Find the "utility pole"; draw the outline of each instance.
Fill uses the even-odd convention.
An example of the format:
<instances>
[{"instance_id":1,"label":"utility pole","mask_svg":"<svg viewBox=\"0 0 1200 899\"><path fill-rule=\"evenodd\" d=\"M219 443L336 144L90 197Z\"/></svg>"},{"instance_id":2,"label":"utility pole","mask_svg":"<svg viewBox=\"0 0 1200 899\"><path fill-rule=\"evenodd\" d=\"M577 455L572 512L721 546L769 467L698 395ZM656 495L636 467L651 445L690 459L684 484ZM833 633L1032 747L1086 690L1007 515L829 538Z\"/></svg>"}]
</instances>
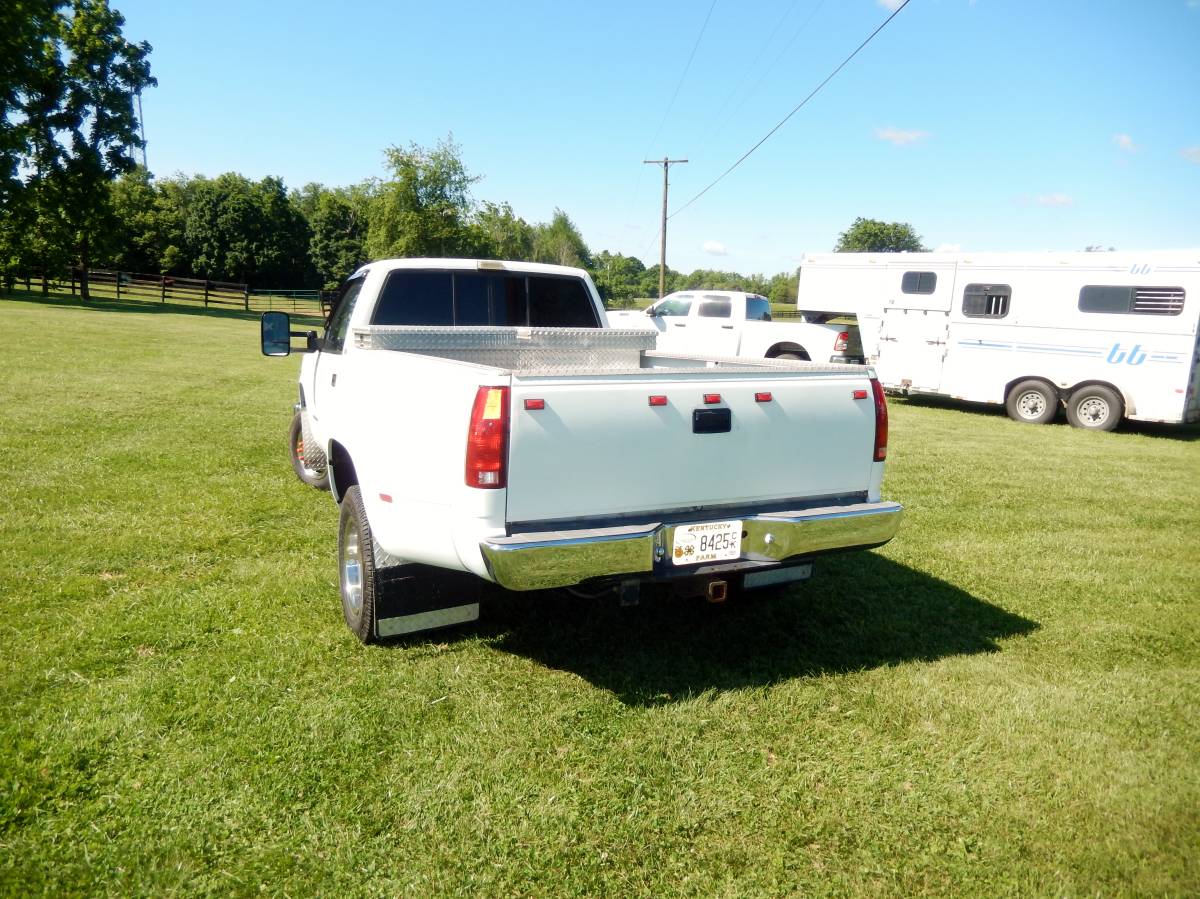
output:
<instances>
[{"instance_id":1,"label":"utility pole","mask_svg":"<svg viewBox=\"0 0 1200 899\"><path fill-rule=\"evenodd\" d=\"M663 166L663 194L661 232L659 292L659 300L665 295L666 245L667 234L668 178L668 171L671 164L687 163L688 159L680 159L672 160L665 157L661 160L644 160L644 164L654 164Z\"/></svg>"}]
</instances>

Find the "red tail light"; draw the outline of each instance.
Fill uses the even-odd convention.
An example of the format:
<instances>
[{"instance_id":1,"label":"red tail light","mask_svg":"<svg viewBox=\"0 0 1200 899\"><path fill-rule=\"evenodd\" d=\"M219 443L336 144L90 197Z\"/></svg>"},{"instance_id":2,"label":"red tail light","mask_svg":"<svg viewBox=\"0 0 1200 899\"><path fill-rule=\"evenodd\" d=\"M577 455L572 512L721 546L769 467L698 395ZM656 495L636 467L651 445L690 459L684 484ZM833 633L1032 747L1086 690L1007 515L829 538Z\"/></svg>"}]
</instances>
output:
<instances>
[{"instance_id":1,"label":"red tail light","mask_svg":"<svg viewBox=\"0 0 1200 899\"><path fill-rule=\"evenodd\" d=\"M849 336L848 332L844 331L838 334L835 340L834 349L835 352L845 352L848 346Z\"/></svg>"},{"instance_id":2,"label":"red tail light","mask_svg":"<svg viewBox=\"0 0 1200 899\"><path fill-rule=\"evenodd\" d=\"M881 384L877 379L871 378L871 384L874 397L875 411L875 436L874 461L878 462L886 460L888 439L888 416L885 395Z\"/></svg>"},{"instance_id":3,"label":"red tail light","mask_svg":"<svg viewBox=\"0 0 1200 899\"><path fill-rule=\"evenodd\" d=\"M509 387L479 386L473 406L467 440L465 479L467 486L486 489L504 488L506 484L506 469L509 414Z\"/></svg>"}]
</instances>

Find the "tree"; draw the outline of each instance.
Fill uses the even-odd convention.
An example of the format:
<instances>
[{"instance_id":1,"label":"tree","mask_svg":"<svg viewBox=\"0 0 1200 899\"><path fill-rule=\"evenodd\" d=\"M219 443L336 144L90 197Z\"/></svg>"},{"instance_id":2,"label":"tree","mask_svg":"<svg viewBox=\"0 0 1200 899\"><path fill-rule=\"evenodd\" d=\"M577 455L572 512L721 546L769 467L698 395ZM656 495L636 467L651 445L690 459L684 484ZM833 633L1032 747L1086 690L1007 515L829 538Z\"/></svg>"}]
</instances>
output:
<instances>
[{"instance_id":1,"label":"tree","mask_svg":"<svg viewBox=\"0 0 1200 899\"><path fill-rule=\"evenodd\" d=\"M369 198L362 187L328 189L321 187L316 194L308 221L312 236L308 246L311 263L325 289L333 289L366 260L365 242L367 231L367 210Z\"/></svg>"},{"instance_id":2,"label":"tree","mask_svg":"<svg viewBox=\"0 0 1200 899\"><path fill-rule=\"evenodd\" d=\"M534 259L534 243L535 229L521 217L515 215L510 205L506 202L498 204L485 201L475 215L473 224L477 234L475 255L485 258L525 261Z\"/></svg>"},{"instance_id":3,"label":"tree","mask_svg":"<svg viewBox=\"0 0 1200 899\"><path fill-rule=\"evenodd\" d=\"M556 208L551 222L537 225L534 232L533 255L535 261L553 264L588 268L591 264L590 253L578 229L563 210Z\"/></svg>"},{"instance_id":4,"label":"tree","mask_svg":"<svg viewBox=\"0 0 1200 899\"><path fill-rule=\"evenodd\" d=\"M67 236L81 271L81 297L89 299L87 273L93 254L115 231L108 183L136 166L130 151L142 146L133 105L135 95L158 82L150 76L149 43L132 44L122 36L123 17L108 6L107 0L72 0L70 17L59 17L57 33L47 36L54 40L61 67L61 98L53 113L43 119L53 141L37 140L36 160L43 197L59 209ZM43 97L53 92L42 90Z\"/></svg>"},{"instance_id":5,"label":"tree","mask_svg":"<svg viewBox=\"0 0 1200 899\"><path fill-rule=\"evenodd\" d=\"M834 249L838 252L916 252L925 251L920 238L909 223L890 223L858 217L846 231L841 233Z\"/></svg>"},{"instance_id":6,"label":"tree","mask_svg":"<svg viewBox=\"0 0 1200 899\"><path fill-rule=\"evenodd\" d=\"M593 257L592 277L601 296L608 305L615 307L627 305L641 294L641 280L646 267L639 258L601 251Z\"/></svg>"},{"instance_id":7,"label":"tree","mask_svg":"<svg viewBox=\"0 0 1200 899\"><path fill-rule=\"evenodd\" d=\"M110 203L117 226L117 234L106 255L101 258L101 263L112 268L129 272L157 273L161 270L163 222L157 189L148 170L139 167L117 179L110 187Z\"/></svg>"},{"instance_id":8,"label":"tree","mask_svg":"<svg viewBox=\"0 0 1200 899\"><path fill-rule=\"evenodd\" d=\"M311 233L301 213L292 203L281 179L270 176L254 183L240 174L230 172L211 180L198 176L182 186L183 226L181 256L195 273L214 279L250 283L266 287L292 286L312 282L309 255Z\"/></svg>"},{"instance_id":9,"label":"tree","mask_svg":"<svg viewBox=\"0 0 1200 899\"><path fill-rule=\"evenodd\" d=\"M430 151L412 143L407 149L393 146L385 150L386 162L391 171L390 179L372 184L372 199L369 206L366 251L370 258L465 255L470 252L478 233L469 228L472 209L469 189L479 179L468 174L461 160L459 148L449 137Z\"/></svg>"}]
</instances>

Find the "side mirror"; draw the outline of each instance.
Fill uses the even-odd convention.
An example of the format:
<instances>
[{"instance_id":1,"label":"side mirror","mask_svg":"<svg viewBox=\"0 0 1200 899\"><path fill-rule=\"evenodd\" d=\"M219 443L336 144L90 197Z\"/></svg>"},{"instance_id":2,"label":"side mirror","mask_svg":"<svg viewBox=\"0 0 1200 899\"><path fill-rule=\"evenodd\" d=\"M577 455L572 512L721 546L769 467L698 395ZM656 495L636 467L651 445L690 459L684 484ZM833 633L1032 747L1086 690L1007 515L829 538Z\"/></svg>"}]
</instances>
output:
<instances>
[{"instance_id":1,"label":"side mirror","mask_svg":"<svg viewBox=\"0 0 1200 899\"><path fill-rule=\"evenodd\" d=\"M655 307L651 306L645 310L645 315L650 316L656 316L660 314Z\"/></svg>"},{"instance_id":2,"label":"side mirror","mask_svg":"<svg viewBox=\"0 0 1200 899\"><path fill-rule=\"evenodd\" d=\"M288 356L292 352L291 337L304 337L306 342L305 347L298 352L316 352L319 347L317 333L312 330L300 332L290 330L290 318L287 313L276 311L262 313L260 338L262 354L268 356Z\"/></svg>"},{"instance_id":3,"label":"side mirror","mask_svg":"<svg viewBox=\"0 0 1200 899\"><path fill-rule=\"evenodd\" d=\"M291 353L290 336L290 319L287 313L276 311L270 311L262 314L261 319L261 350L263 355L270 356L287 356Z\"/></svg>"}]
</instances>

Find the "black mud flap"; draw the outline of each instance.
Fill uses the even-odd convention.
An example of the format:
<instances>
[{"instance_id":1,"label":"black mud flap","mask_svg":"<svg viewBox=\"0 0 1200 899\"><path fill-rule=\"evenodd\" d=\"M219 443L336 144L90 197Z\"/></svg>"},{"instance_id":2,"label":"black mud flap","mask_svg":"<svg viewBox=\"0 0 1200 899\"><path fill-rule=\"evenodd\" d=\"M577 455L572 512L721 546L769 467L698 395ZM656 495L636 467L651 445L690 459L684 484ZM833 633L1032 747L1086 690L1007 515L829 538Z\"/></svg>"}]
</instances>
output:
<instances>
[{"instance_id":1,"label":"black mud flap","mask_svg":"<svg viewBox=\"0 0 1200 899\"><path fill-rule=\"evenodd\" d=\"M385 638L418 633L478 620L482 581L474 575L418 564L406 564L379 571L379 589L376 599L376 637Z\"/></svg>"}]
</instances>

